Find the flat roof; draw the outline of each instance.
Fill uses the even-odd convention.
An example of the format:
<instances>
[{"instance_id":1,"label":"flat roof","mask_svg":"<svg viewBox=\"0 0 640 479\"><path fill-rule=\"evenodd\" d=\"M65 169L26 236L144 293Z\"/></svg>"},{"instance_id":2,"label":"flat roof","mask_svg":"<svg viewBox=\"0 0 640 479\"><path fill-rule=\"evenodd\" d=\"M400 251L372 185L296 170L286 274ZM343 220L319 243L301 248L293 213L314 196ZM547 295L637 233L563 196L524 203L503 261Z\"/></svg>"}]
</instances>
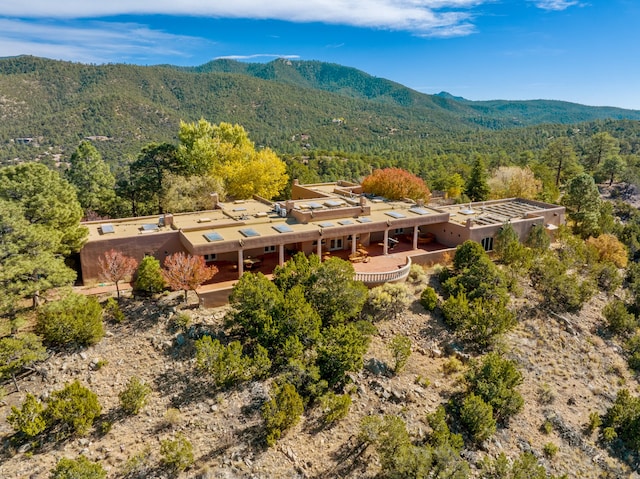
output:
<instances>
[{"instance_id":1,"label":"flat roof","mask_svg":"<svg viewBox=\"0 0 640 479\"><path fill-rule=\"evenodd\" d=\"M502 224L508 221L524 218L529 214L538 211L542 212L557 205L544 205L515 198L498 200L483 202L469 203L439 207L439 209L450 213L450 222L462 225L466 224L468 219L473 219L475 225L483 226L497 224Z\"/></svg>"},{"instance_id":2,"label":"flat roof","mask_svg":"<svg viewBox=\"0 0 640 479\"><path fill-rule=\"evenodd\" d=\"M290 213L284 218L274 203L251 199L239 201L218 203L221 209L174 214L164 220L162 215L133 218L113 219L83 223L89 230L89 241L134 237L142 234L150 235L179 230L187 241L194 246L272 236L276 242L286 241L286 236L325 229L325 235L340 235L340 231L361 227L371 222L370 228L379 228L383 223L387 227L427 224L431 222L449 222L464 225L470 217L476 225L497 224L524 217L528 214L560 207L553 205L513 198L502 200L434 207L419 205L410 201L390 201L383 198L367 199L366 210L360 211L360 199L357 194L352 198L331 193L337 187L336 183L326 183L314 185L301 185L309 190L318 192L318 198L294 201L294 209L318 211L331 211L331 215L324 215L316 220L312 219L307 223L300 223ZM277 203L284 208L284 202ZM166 227L165 222L173 224Z\"/></svg>"}]
</instances>

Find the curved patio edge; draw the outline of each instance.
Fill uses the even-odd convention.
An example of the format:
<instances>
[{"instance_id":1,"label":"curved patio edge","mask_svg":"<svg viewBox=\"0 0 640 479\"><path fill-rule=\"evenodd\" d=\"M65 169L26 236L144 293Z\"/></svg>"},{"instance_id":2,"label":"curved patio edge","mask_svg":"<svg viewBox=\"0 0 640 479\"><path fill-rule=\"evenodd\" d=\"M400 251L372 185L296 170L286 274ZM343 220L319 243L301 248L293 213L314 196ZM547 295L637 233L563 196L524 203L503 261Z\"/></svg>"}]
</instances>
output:
<instances>
[{"instance_id":1,"label":"curved patio edge","mask_svg":"<svg viewBox=\"0 0 640 479\"><path fill-rule=\"evenodd\" d=\"M401 282L405 281L409 274L412 262L410 257L407 257L405 265L394 270L386 272L356 272L354 280L361 281L366 285L371 287L390 282Z\"/></svg>"}]
</instances>

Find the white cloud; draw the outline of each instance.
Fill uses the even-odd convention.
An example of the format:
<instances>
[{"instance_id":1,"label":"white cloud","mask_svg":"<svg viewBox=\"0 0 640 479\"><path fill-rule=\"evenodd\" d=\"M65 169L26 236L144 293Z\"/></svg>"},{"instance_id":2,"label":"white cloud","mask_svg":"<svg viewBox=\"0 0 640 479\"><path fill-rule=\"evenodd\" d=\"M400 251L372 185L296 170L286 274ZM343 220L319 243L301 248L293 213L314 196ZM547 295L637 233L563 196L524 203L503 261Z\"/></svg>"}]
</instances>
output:
<instances>
[{"instance_id":1,"label":"white cloud","mask_svg":"<svg viewBox=\"0 0 640 479\"><path fill-rule=\"evenodd\" d=\"M132 23L118 23L93 21L78 23L71 21L58 22L17 20L0 18L0 56L8 56L28 54L56 59L99 63L110 62L117 57L121 63L131 59L138 63L146 58L152 59L160 56L181 57L188 56L185 52L190 50L187 46L195 48L211 46L211 42L200 38L175 35L151 29L143 25Z\"/></svg>"},{"instance_id":2,"label":"white cloud","mask_svg":"<svg viewBox=\"0 0 640 479\"><path fill-rule=\"evenodd\" d=\"M53 18L64 19L95 18L118 15L155 14L255 19L274 19L298 22L320 22L361 27L409 31L423 35L433 35L442 30L448 32L446 36L467 34L474 30L469 28L456 29L461 25L467 24L470 17L467 9L496 0L307 0L303 2L296 0L236 0L232 1L210 0L115 0L105 1L69 0L58 2L47 0L3 0L0 10L0 16L20 18Z\"/></svg>"},{"instance_id":3,"label":"white cloud","mask_svg":"<svg viewBox=\"0 0 640 479\"><path fill-rule=\"evenodd\" d=\"M535 5L539 8L550 11L561 11L566 9L572 6L578 5L580 2L577 0L534 0Z\"/></svg>"}]
</instances>

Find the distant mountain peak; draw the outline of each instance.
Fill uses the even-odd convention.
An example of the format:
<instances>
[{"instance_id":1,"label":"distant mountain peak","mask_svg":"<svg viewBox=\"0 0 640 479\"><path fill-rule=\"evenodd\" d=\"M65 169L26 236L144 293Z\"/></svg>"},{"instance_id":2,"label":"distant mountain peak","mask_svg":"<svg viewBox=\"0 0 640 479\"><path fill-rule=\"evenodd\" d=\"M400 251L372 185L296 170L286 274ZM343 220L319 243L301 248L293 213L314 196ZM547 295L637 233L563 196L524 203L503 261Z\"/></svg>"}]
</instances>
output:
<instances>
[{"instance_id":1,"label":"distant mountain peak","mask_svg":"<svg viewBox=\"0 0 640 479\"><path fill-rule=\"evenodd\" d=\"M451 95L449 92L443 91L440 92L434 95L443 98L458 101L470 101L463 97Z\"/></svg>"}]
</instances>

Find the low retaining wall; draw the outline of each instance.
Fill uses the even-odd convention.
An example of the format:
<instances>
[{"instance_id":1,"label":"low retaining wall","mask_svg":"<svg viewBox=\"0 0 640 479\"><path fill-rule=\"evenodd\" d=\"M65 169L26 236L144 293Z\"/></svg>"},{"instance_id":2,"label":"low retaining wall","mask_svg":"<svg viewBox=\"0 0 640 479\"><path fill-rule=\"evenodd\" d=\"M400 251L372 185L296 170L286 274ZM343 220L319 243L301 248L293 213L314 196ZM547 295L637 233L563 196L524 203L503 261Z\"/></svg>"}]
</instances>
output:
<instances>
[{"instance_id":1,"label":"low retaining wall","mask_svg":"<svg viewBox=\"0 0 640 479\"><path fill-rule=\"evenodd\" d=\"M411 259L415 264L419 264L425 266L432 266L436 264L445 264L451 261L455 254L457 248L448 248L416 255L412 255Z\"/></svg>"},{"instance_id":2,"label":"low retaining wall","mask_svg":"<svg viewBox=\"0 0 640 479\"><path fill-rule=\"evenodd\" d=\"M225 288L210 290L199 293L200 301L200 306L206 308L211 308L223 306L229 304L229 297L232 291L232 287L230 286Z\"/></svg>"}]
</instances>

